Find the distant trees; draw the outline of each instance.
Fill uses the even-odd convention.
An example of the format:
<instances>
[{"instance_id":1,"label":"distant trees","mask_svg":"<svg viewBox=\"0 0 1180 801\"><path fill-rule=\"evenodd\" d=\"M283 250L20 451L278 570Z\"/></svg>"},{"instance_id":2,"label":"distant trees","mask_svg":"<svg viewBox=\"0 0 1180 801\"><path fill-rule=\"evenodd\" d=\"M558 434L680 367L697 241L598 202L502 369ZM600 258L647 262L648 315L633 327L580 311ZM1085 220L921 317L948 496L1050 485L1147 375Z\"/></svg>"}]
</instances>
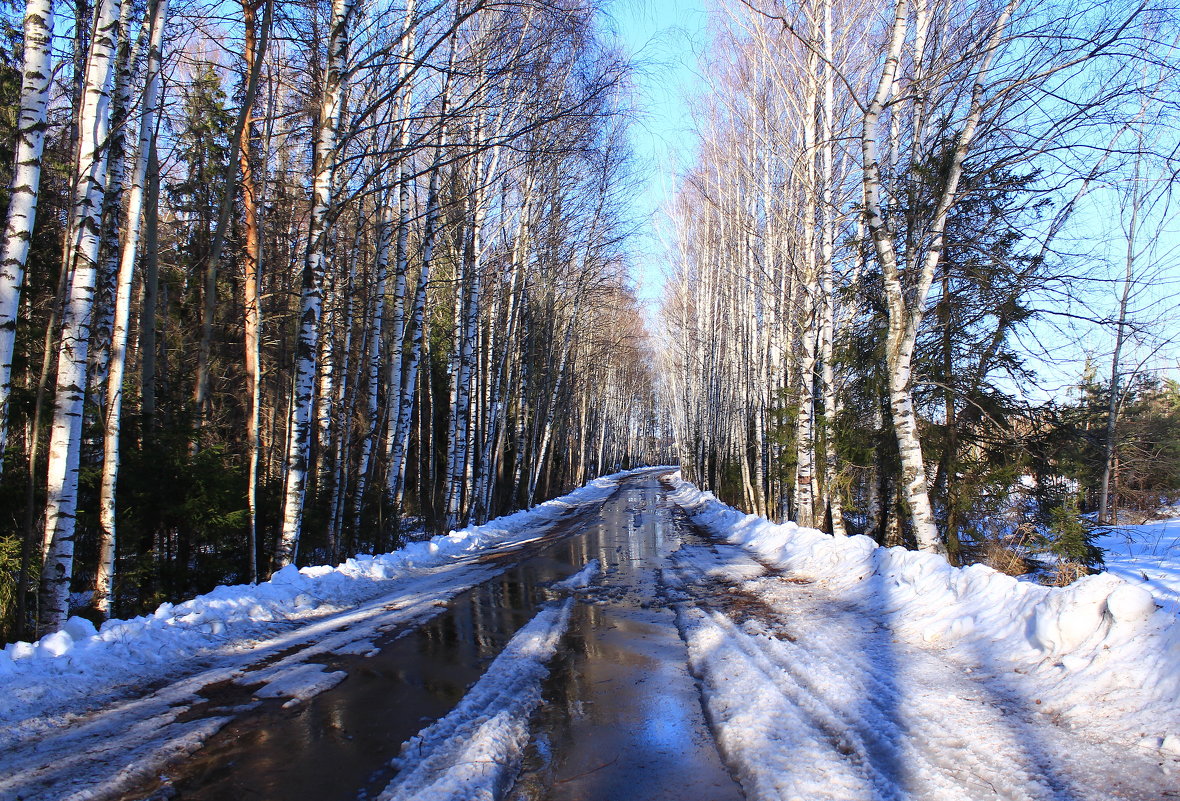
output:
<instances>
[{"instance_id":1,"label":"distant trees","mask_svg":"<svg viewBox=\"0 0 1180 801\"><path fill-rule=\"evenodd\" d=\"M1097 511L1104 486L1107 494L1107 514L1112 522L1128 517L1147 515L1180 498L1180 390L1175 382L1141 374L1128 380L1118 392L1118 422L1110 462L1106 462L1110 383L1097 380L1092 368L1069 398L1063 400L1056 408L1055 436L1048 438L1043 451L1056 469L1075 482L1083 505Z\"/></svg>"},{"instance_id":2,"label":"distant trees","mask_svg":"<svg viewBox=\"0 0 1180 801\"><path fill-rule=\"evenodd\" d=\"M638 306L627 285L624 250L627 153L620 134L627 66L601 37L594 5L473 0L421 3L243 1L237 16L205 17L152 0L145 11L104 0L91 18L54 22L51 5L30 3L26 19L21 117L4 252L0 342L7 439L0 520L1 600L5 635L48 631L85 605L99 616L133 612L222 582L252 580L277 567L393 547L410 529L443 530L519 508L611 468L659 458L662 430ZM50 38L73 22L79 58L50 81ZM41 416L54 405L46 455ZM36 182L40 136L45 144L44 178ZM29 592L39 573L43 592L35 605Z\"/></svg>"},{"instance_id":3,"label":"distant trees","mask_svg":"<svg viewBox=\"0 0 1180 801\"><path fill-rule=\"evenodd\" d=\"M1176 75L1163 10L1142 4L976 3L906 0L877 3L812 0L800 4L756 2L718 9L714 45L702 71L711 81L697 125L703 145L670 211L677 232L676 275L663 309L669 351L663 371L683 465L697 480L747 507L841 533L846 528L962 559L960 534L1027 466L1041 415L1016 388L1030 376L1018 339L1079 296L1078 273L1061 246L1062 224L1096 182L1128 162L1126 141L1150 123L1170 142L1167 111L1147 121L1140 111Z\"/></svg>"}]
</instances>

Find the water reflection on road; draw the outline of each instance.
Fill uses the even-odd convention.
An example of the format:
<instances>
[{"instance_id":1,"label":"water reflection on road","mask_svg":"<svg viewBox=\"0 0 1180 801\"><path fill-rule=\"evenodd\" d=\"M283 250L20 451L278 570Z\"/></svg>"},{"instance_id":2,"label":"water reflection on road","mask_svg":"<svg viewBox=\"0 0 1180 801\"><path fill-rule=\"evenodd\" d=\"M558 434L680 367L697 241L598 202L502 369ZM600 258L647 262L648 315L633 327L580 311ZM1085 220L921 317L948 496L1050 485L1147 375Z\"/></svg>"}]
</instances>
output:
<instances>
[{"instance_id":1,"label":"water reflection on road","mask_svg":"<svg viewBox=\"0 0 1180 801\"><path fill-rule=\"evenodd\" d=\"M540 713L526 771L518 783L514 798L565 801L600 799L726 801L743 797L720 762L702 713L698 691L686 667L686 650L678 635L672 611L664 603L660 575L669 555L694 536L683 531L664 501L662 488L652 480L630 486L603 509L603 522L580 539L590 558L601 558L606 573L596 601L576 608L565 648L554 666L545 692L547 704Z\"/></svg>"},{"instance_id":2,"label":"water reflection on road","mask_svg":"<svg viewBox=\"0 0 1180 801\"><path fill-rule=\"evenodd\" d=\"M338 655L322 661L349 676L337 686L290 710L273 701L241 715L162 780L127 798L344 800L374 798L394 774L389 764L402 742L451 709L515 633L551 594L546 586L568 576L596 557L606 574L574 612L571 625L545 687L545 704L534 720L534 735L515 799L595 799L727 801L742 795L720 761L704 720L697 688L687 670L685 649L663 597L660 573L670 554L694 536L682 531L653 473L630 479L598 510L574 516L559 524L562 539L537 550L493 579L453 598L440 615L413 631L391 633L367 655Z\"/></svg>"}]
</instances>

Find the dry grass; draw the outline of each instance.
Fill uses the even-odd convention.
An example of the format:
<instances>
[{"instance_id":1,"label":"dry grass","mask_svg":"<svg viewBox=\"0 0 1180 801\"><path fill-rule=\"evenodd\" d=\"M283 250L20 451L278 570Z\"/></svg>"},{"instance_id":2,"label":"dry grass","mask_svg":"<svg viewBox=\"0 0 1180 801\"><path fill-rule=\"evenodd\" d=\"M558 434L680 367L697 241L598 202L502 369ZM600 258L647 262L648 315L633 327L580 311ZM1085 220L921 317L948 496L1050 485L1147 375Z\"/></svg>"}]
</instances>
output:
<instances>
[{"instance_id":1,"label":"dry grass","mask_svg":"<svg viewBox=\"0 0 1180 801\"><path fill-rule=\"evenodd\" d=\"M993 540L987 540L981 543L965 546L964 552L966 564L982 563L1006 575L1019 576L1034 572L1038 567L1037 563L1025 554L1020 545Z\"/></svg>"},{"instance_id":2,"label":"dry grass","mask_svg":"<svg viewBox=\"0 0 1180 801\"><path fill-rule=\"evenodd\" d=\"M1082 577L1090 574L1091 570L1082 563L1070 561L1061 561L1055 567L1045 578L1045 583L1051 586L1062 587L1067 586Z\"/></svg>"}]
</instances>

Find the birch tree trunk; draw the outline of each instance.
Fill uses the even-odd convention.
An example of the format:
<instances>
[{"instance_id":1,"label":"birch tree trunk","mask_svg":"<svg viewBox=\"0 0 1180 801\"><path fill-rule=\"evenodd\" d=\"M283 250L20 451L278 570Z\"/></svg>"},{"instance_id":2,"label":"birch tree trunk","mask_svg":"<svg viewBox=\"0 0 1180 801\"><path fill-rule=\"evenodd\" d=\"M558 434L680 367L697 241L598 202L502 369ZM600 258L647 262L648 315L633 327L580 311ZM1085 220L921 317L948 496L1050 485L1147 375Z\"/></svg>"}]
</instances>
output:
<instances>
[{"instance_id":1,"label":"birch tree trunk","mask_svg":"<svg viewBox=\"0 0 1180 801\"><path fill-rule=\"evenodd\" d=\"M376 234L377 247L374 268L376 283L374 290L373 308L368 334L365 374L366 380L366 411L367 433L362 437L357 474L357 482L352 505L352 527L354 534L360 530L365 492L371 468L371 458L380 429L379 410L379 393L385 326L385 297L390 259L395 231L392 211L388 202L384 202L379 213ZM389 391L389 405L392 405L393 389L391 383ZM395 347L400 348L400 341L394 339Z\"/></svg>"},{"instance_id":2,"label":"birch tree trunk","mask_svg":"<svg viewBox=\"0 0 1180 801\"><path fill-rule=\"evenodd\" d=\"M397 430L392 440L387 483L387 492L396 526L401 513L404 497L409 445L419 369L422 359L426 324L425 315L426 293L431 271L438 232L440 207L439 194L440 173L447 140L447 124L450 82L454 67L455 51L452 44L443 81L441 103L433 160L429 173L427 196L422 245L422 260L411 314L406 333L409 343L409 355L398 401ZM403 224L399 232L399 251L405 253L400 239L406 229ZM408 192L408 184L404 179L399 188L401 192ZM403 200L403 215L409 204Z\"/></svg>"},{"instance_id":3,"label":"birch tree trunk","mask_svg":"<svg viewBox=\"0 0 1180 801\"><path fill-rule=\"evenodd\" d=\"M819 296L816 239L817 214L819 203L816 175L816 133L815 115L819 88L815 77L819 67L818 57L808 52L805 87L801 111L803 136L801 156L804 160L802 189L803 196L802 297L804 310L801 315L803 355L801 361L801 380L796 431L797 462L795 496L795 520L800 526L812 527L816 524L815 507L817 496L815 489L815 374L817 359L817 331Z\"/></svg>"},{"instance_id":4,"label":"birch tree trunk","mask_svg":"<svg viewBox=\"0 0 1180 801\"><path fill-rule=\"evenodd\" d=\"M119 33L120 0L103 0L97 10L79 119L78 178L73 197L74 219L68 235L72 244L73 275L68 300L63 314L53 419L50 437L45 526L49 548L42 572L41 604L38 631L43 634L58 629L68 617L70 585L73 573L74 545L83 410L87 383L87 357L100 246L106 158L104 147L107 138L111 75Z\"/></svg>"},{"instance_id":5,"label":"birch tree trunk","mask_svg":"<svg viewBox=\"0 0 1180 801\"><path fill-rule=\"evenodd\" d=\"M1098 522L1105 525L1117 525L1117 517L1110 514L1110 504L1112 475L1115 463L1118 412L1121 400L1119 387L1121 374L1121 355L1125 340L1129 303L1133 286L1134 267L1136 255L1135 251L1140 209L1139 184L1139 163L1136 159L1132 195L1130 203L1131 214L1127 236L1125 259L1125 271L1119 306L1114 348L1111 357L1108 404L1103 447L1103 469L1099 495Z\"/></svg>"},{"instance_id":6,"label":"birch tree trunk","mask_svg":"<svg viewBox=\"0 0 1180 801\"><path fill-rule=\"evenodd\" d=\"M497 167L499 148L494 148L486 177L482 169L482 154L475 157L473 168L471 243L466 314L463 324L463 339L459 362L458 381L449 446L448 469L447 527L451 528L466 520L473 490L466 479L472 467L473 456L468 431L471 420L471 388L482 291L483 246L482 232L487 211L485 200L487 179L494 174ZM478 142L480 127L477 125L474 139Z\"/></svg>"},{"instance_id":7,"label":"birch tree trunk","mask_svg":"<svg viewBox=\"0 0 1180 801\"><path fill-rule=\"evenodd\" d=\"M920 549L944 553L934 517L911 391L913 353L919 328L925 312L926 301L942 251L946 223L957 196L958 185L984 108L983 102L988 70L1017 1L1011 0L998 15L972 73L972 88L969 108L956 135L948 169L937 192L937 202L926 235L928 241L920 254L915 254L918 263L912 291L906 292L894 237L884 220L881 198L881 175L876 146L881 113L894 91L907 28L907 0L898 0L883 69L874 95L866 110L862 132L862 161L866 224L883 273L888 315L887 354L890 405L901 458L903 493L911 512L914 535Z\"/></svg>"},{"instance_id":8,"label":"birch tree trunk","mask_svg":"<svg viewBox=\"0 0 1180 801\"><path fill-rule=\"evenodd\" d=\"M24 22L22 82L13 175L10 185L10 199L3 240L0 244L0 477L2 477L7 439L8 401L11 391L11 376L17 321L26 265L36 218L49 97L52 77L51 59L54 19L54 0L27 0Z\"/></svg>"},{"instance_id":9,"label":"birch tree trunk","mask_svg":"<svg viewBox=\"0 0 1180 801\"><path fill-rule=\"evenodd\" d=\"M132 293L135 266L137 261L149 155L154 137L159 88L162 36L167 17L168 0L154 0L148 12L150 35L142 113L138 135L138 147L131 185L125 237L120 258L117 278L109 369L106 388L107 402L99 509L99 559L95 582L94 607L105 619L111 616L115 571L116 543L116 489L120 460L119 443L125 369L130 326Z\"/></svg>"},{"instance_id":10,"label":"birch tree trunk","mask_svg":"<svg viewBox=\"0 0 1180 801\"><path fill-rule=\"evenodd\" d=\"M821 36L822 42L820 125L819 138L820 160L819 180L821 188L820 219L821 250L820 257L820 289L821 303L820 354L822 369L824 420L825 469L824 494L828 502L833 535L847 536L843 518L842 489L838 484L839 466L837 462L836 425L840 409L834 369L835 307L836 301L833 282L835 242L838 225L837 210L834 198L835 173L834 68L832 0L822 0Z\"/></svg>"},{"instance_id":11,"label":"birch tree trunk","mask_svg":"<svg viewBox=\"0 0 1180 801\"><path fill-rule=\"evenodd\" d=\"M412 180L409 157L405 155L399 162L397 186L398 206L395 259L395 287L392 302L391 334L392 342L388 361L386 415L385 452L387 471L386 483L387 497L391 498L394 481L394 450L401 428L403 361L406 338L405 311L409 264L409 239ZM400 91L398 128L402 153L408 154L411 137L411 118L413 99L413 87L410 77L416 46L415 1L408 0L402 37L401 60L398 71Z\"/></svg>"},{"instance_id":12,"label":"birch tree trunk","mask_svg":"<svg viewBox=\"0 0 1180 801\"><path fill-rule=\"evenodd\" d=\"M100 418L105 416L107 404L107 380L111 356L120 252L120 236L122 219L122 203L126 180L127 134L132 102L132 79L136 67L130 35L131 2L124 2L120 11L119 38L116 48L109 125L109 135L105 146L107 161L100 256L96 284L95 308L88 359L88 407L96 410ZM147 26L141 26L138 48L146 42ZM87 454L88 461L97 455Z\"/></svg>"},{"instance_id":13,"label":"birch tree trunk","mask_svg":"<svg viewBox=\"0 0 1180 801\"><path fill-rule=\"evenodd\" d=\"M349 26L355 0L333 0L327 74L319 111L319 127L314 156L313 204L309 227L307 253L302 271L301 302L286 461L286 480L280 537L274 560L277 569L294 563L298 550L308 472L313 419L315 379L319 349L318 337L323 304L323 288L328 210L332 204L332 185L344 93L344 83L349 41Z\"/></svg>"}]
</instances>

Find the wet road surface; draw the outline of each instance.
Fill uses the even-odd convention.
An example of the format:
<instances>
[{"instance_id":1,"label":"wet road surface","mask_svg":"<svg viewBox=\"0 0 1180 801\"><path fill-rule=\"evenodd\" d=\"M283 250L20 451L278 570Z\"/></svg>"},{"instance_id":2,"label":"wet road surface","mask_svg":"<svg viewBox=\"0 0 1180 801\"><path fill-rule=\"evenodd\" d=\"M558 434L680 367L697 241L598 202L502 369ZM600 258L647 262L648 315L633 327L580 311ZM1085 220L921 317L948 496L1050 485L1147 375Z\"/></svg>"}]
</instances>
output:
<instances>
[{"instance_id":1,"label":"wet road surface","mask_svg":"<svg viewBox=\"0 0 1180 801\"><path fill-rule=\"evenodd\" d=\"M122 799L374 799L396 772L389 764L404 741L451 710L515 633L553 596L547 586L576 572L592 559L600 559L604 574L575 607L570 626L544 688L545 703L532 722L533 738L512 797L518 801L596 799L728 801L743 795L721 762L704 718L698 689L686 666L687 656L668 605L661 574L680 545L701 541L668 504L655 472L628 479L607 502L559 523L561 539L509 557L512 563L499 576L454 597L437 616L414 629L387 633L365 654L317 656L325 671L344 671L348 676L335 687L295 706L270 699L231 721L187 759ZM233 698L213 698L210 703L232 707Z\"/></svg>"},{"instance_id":2,"label":"wet road surface","mask_svg":"<svg viewBox=\"0 0 1180 801\"><path fill-rule=\"evenodd\" d=\"M668 608L661 574L673 553L683 544L700 540L688 532L679 513L668 507L658 482L648 481L627 486L603 511L603 521L582 537L589 557L601 559L605 575L588 602L575 608L564 651L552 667L526 768L515 790L514 799L545 799L549 801L589 801L597 799L726 801L743 797L720 760L702 712L698 689L686 667L687 653L676 628L674 613Z\"/></svg>"}]
</instances>

